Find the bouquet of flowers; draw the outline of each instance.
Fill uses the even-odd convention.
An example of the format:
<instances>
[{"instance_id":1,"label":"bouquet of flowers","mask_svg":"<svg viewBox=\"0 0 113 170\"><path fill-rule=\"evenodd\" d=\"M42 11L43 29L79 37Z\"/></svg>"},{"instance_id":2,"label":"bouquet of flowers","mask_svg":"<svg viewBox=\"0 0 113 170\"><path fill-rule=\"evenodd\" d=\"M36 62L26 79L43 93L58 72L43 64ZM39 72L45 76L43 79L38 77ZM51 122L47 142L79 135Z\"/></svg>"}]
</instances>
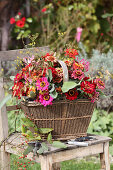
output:
<instances>
[{"instance_id":1,"label":"bouquet of flowers","mask_svg":"<svg viewBox=\"0 0 113 170\"><path fill-rule=\"evenodd\" d=\"M24 100L29 101L37 102L38 103L45 106L50 105L55 101L64 99L72 101L78 99L90 99L92 103L93 102L98 99L99 95L101 94L101 90L105 89L105 85L104 83L100 78L96 77L91 77L91 76L87 74L89 67L89 62L84 59L80 60L79 55L76 49L73 49L69 48L64 51L64 60L62 61L57 60L56 53L51 52L39 57L39 56L24 57L22 62L23 64L22 70L18 73L16 75L14 79L14 85L12 88L13 92L13 96L18 98L19 99L23 98ZM62 66L61 68L62 64L68 70L66 74L66 72Z\"/></svg>"}]
</instances>

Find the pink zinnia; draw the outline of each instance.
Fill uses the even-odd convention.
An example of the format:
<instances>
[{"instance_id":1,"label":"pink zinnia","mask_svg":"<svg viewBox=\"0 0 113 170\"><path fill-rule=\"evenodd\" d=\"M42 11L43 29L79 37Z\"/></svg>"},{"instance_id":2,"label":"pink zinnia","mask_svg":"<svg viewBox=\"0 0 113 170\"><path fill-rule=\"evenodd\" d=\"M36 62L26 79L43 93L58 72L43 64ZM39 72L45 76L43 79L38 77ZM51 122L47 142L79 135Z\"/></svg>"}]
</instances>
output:
<instances>
[{"instance_id":1,"label":"pink zinnia","mask_svg":"<svg viewBox=\"0 0 113 170\"><path fill-rule=\"evenodd\" d=\"M38 79L36 83L37 89L38 90L39 90L43 91L48 89L49 83L50 82L48 82L46 77L43 77L39 79L39 81Z\"/></svg>"},{"instance_id":2,"label":"pink zinnia","mask_svg":"<svg viewBox=\"0 0 113 170\"><path fill-rule=\"evenodd\" d=\"M84 72L81 71L83 70L74 70L71 76L72 78L77 79L77 77L80 81L83 77L84 79Z\"/></svg>"},{"instance_id":3,"label":"pink zinnia","mask_svg":"<svg viewBox=\"0 0 113 170\"><path fill-rule=\"evenodd\" d=\"M87 60L83 59L79 62L84 65L84 68L86 72L89 70L89 62Z\"/></svg>"},{"instance_id":4,"label":"pink zinnia","mask_svg":"<svg viewBox=\"0 0 113 170\"><path fill-rule=\"evenodd\" d=\"M100 92L95 92L97 91L95 89L94 95L90 98L92 103L94 103L97 99L98 101L99 93Z\"/></svg>"},{"instance_id":5,"label":"pink zinnia","mask_svg":"<svg viewBox=\"0 0 113 170\"><path fill-rule=\"evenodd\" d=\"M102 90L105 88L105 84L104 83L100 78L96 78L94 81L97 85L99 89L103 89Z\"/></svg>"},{"instance_id":6,"label":"pink zinnia","mask_svg":"<svg viewBox=\"0 0 113 170\"><path fill-rule=\"evenodd\" d=\"M39 101L42 105L47 106L48 105L52 105L53 98L47 93L44 94L39 96L40 101L39 99Z\"/></svg>"}]
</instances>

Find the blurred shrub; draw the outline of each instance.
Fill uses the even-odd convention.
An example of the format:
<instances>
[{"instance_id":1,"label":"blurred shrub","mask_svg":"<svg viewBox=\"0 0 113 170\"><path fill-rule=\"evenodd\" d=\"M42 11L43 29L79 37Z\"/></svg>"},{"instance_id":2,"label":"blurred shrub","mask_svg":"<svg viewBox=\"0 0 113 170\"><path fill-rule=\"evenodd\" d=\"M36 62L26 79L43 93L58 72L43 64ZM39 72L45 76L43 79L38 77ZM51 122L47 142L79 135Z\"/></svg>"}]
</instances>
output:
<instances>
[{"instance_id":1,"label":"blurred shrub","mask_svg":"<svg viewBox=\"0 0 113 170\"><path fill-rule=\"evenodd\" d=\"M111 49L106 53L102 53L98 50L92 50L92 53L90 53L90 59L82 43L80 41L79 46L79 53L82 59L82 56L89 61L92 65L90 63L90 68L88 74L92 76L100 77L104 80L105 84L105 87L104 92L105 96L101 97L97 102L97 106L98 108L107 110L108 112L112 110L113 112L113 64L112 66L113 60L113 51Z\"/></svg>"},{"instance_id":2,"label":"blurred shrub","mask_svg":"<svg viewBox=\"0 0 113 170\"><path fill-rule=\"evenodd\" d=\"M112 43L112 36L110 32L112 30L111 26L112 20L112 16L110 22L108 22L108 18L102 18L102 15L106 12L113 13L113 9L110 5L106 5L105 0L103 2L100 0L99 1L95 0L94 1L88 0L90 1L84 0L61 0L63 1L57 0L53 0L50 4L50 0L47 1L43 0L31 0L31 13L32 23L30 24L29 31L33 34L38 32L39 34L37 45L38 46L50 45L52 49L58 50L61 49L70 42L72 46L76 45L77 43L75 38L76 34L76 31L77 27L81 27L83 30L82 34L81 39L85 47L87 52L90 52L91 49L96 48L100 50L107 51L110 47ZM106 11L105 12L105 8L106 6ZM11 35L14 36L14 34Z\"/></svg>"}]
</instances>

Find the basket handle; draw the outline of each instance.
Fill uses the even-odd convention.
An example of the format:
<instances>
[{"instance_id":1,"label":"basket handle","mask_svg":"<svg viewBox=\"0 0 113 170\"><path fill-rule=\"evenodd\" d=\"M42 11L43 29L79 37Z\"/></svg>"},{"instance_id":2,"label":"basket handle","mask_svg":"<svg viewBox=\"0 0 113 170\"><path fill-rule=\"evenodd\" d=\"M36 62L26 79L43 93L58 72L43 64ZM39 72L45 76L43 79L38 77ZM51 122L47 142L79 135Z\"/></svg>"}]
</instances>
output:
<instances>
[{"instance_id":1,"label":"basket handle","mask_svg":"<svg viewBox=\"0 0 113 170\"><path fill-rule=\"evenodd\" d=\"M62 61L60 60L58 60L58 62L61 66L63 70L63 82L67 82L69 79L68 69L66 64Z\"/></svg>"}]
</instances>

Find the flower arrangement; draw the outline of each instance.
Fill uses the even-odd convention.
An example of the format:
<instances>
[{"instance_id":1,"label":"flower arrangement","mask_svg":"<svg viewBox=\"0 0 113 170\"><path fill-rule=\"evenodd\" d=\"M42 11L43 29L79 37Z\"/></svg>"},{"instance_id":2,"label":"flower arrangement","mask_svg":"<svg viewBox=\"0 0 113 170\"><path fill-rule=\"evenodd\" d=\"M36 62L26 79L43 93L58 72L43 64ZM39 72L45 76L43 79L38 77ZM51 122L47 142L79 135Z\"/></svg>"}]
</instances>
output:
<instances>
[{"instance_id":1,"label":"flower arrangement","mask_svg":"<svg viewBox=\"0 0 113 170\"><path fill-rule=\"evenodd\" d=\"M17 97L19 99L23 98L28 101L33 101L45 106L50 105L55 101L64 99L72 101L78 99L90 99L92 103L93 102L98 99L99 95L103 92L100 91L105 88L105 84L104 83L100 78L96 77L95 78L90 76L91 75L87 75L87 73L89 69L89 62L84 59L80 60L79 59L79 55L76 49L72 49L70 48L65 50L63 54L64 54L65 58L63 62L65 63L68 69L69 80L67 81L63 81L65 74L64 76L64 71L60 64L59 63L56 56L56 53L51 52L44 55L40 57L38 56L26 57L22 59L23 65L22 70L18 73L16 75L14 79L14 86L12 87L13 93L13 97Z\"/></svg>"}]
</instances>

